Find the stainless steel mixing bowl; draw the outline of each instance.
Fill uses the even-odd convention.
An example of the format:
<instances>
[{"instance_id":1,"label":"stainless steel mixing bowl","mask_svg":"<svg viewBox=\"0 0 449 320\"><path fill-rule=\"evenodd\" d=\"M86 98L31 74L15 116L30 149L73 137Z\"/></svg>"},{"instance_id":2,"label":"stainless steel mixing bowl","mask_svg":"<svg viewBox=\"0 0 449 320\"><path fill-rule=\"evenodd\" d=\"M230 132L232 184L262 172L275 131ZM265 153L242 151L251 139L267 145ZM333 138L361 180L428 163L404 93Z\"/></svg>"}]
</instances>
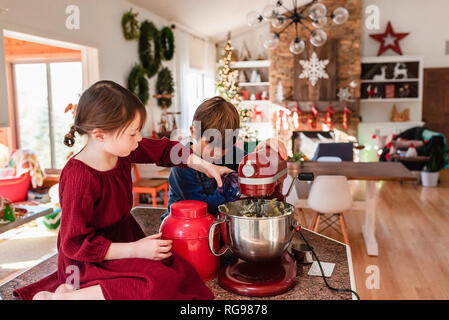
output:
<instances>
[{"instance_id":1,"label":"stainless steel mixing bowl","mask_svg":"<svg viewBox=\"0 0 449 320\"><path fill-rule=\"evenodd\" d=\"M292 239L294 232L294 226L297 224L294 218L294 207L287 203L262 199L244 199L229 203L219 206L220 214L210 227L209 234L209 248L214 255L219 256L223 254L229 249L233 254L242 259L249 262L257 262L279 258L288 247ZM213 249L218 246L214 242L214 238L215 228L218 224L221 228L221 232L225 245L218 253ZM242 213L249 212L247 205L248 201L256 201L256 217L251 217L241 216ZM278 208L282 207L282 215L278 216L262 216L273 211L273 205Z\"/></svg>"}]
</instances>

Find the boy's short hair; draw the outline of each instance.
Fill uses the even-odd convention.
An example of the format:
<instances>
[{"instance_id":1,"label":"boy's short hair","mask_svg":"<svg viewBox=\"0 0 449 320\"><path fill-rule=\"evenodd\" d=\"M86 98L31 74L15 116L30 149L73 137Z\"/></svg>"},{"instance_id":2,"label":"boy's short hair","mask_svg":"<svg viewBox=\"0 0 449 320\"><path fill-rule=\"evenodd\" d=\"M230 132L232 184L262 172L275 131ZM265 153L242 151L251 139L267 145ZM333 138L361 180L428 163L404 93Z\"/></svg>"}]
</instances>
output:
<instances>
[{"instance_id":1,"label":"boy's short hair","mask_svg":"<svg viewBox=\"0 0 449 320\"><path fill-rule=\"evenodd\" d=\"M211 136L205 136L207 142L216 145L221 145L222 149L226 149L234 145L238 136L238 130L240 126L240 116L235 106L220 96L216 96L206 100L201 103L196 110L193 117L193 122L200 122L201 125L200 136L193 137L198 140L203 137L205 131L209 129L217 129L221 135L221 141L217 141ZM235 132L231 135L230 133L226 134L226 132L231 130Z\"/></svg>"}]
</instances>

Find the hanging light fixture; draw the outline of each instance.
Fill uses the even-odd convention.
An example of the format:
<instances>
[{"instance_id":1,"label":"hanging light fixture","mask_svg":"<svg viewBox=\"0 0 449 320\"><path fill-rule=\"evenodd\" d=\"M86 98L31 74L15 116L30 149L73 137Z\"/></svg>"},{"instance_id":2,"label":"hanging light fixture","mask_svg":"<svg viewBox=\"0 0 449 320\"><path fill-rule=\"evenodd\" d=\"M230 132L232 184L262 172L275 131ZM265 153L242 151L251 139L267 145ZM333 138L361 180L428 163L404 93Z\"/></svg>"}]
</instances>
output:
<instances>
[{"instance_id":1,"label":"hanging light fixture","mask_svg":"<svg viewBox=\"0 0 449 320\"><path fill-rule=\"evenodd\" d=\"M247 21L249 26L253 26L264 21L270 21L273 28L278 29L280 31L270 32L265 38L264 43L264 47L268 49L275 49L279 44L280 34L286 30L290 25L295 24L296 37L290 42L290 51L294 54L299 54L303 52L305 48L305 41L299 37L299 24L310 32L309 42L315 47L319 47L325 44L327 40L327 34L322 28L327 25L330 19L335 25L340 25L347 21L349 17L347 9L340 7L335 9L329 15L325 5L315 0L301 6L297 6L297 0L292 0L293 9L290 10L284 6L283 1L279 0L271 0L270 3L263 8L261 13L254 11L249 12L247 16ZM303 22L309 22L313 26L313 30ZM286 13L280 13L281 8L285 9Z\"/></svg>"}]
</instances>

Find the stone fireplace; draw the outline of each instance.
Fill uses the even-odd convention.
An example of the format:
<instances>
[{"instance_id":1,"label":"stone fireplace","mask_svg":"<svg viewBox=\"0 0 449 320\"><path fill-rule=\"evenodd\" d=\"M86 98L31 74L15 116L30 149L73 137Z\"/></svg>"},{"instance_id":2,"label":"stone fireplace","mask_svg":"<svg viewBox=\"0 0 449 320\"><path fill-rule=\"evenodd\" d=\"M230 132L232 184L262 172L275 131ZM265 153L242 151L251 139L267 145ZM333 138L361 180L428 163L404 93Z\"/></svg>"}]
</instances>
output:
<instances>
[{"instance_id":1,"label":"stone fireplace","mask_svg":"<svg viewBox=\"0 0 449 320\"><path fill-rule=\"evenodd\" d=\"M358 100L360 96L361 56L361 26L362 0L321 0L320 2L326 5L329 12L340 6L345 8L349 11L350 17L343 25L338 26L328 21L328 26L324 28L328 36L327 42L323 47L315 48L308 42L310 33L304 28L300 28L300 36L306 43L306 48L302 54L295 56L289 50L290 43L295 37L295 28L293 24L280 35L280 42L278 47L270 52L269 58L271 63L269 75L270 89L269 95L272 102L279 104L277 100L277 90L279 82L282 82L284 103L289 108L298 103L303 118L311 111L311 107L314 103L319 112L317 119L317 126L311 129L307 121L302 120L300 124L305 126L299 130L314 130L325 131L326 127L322 125L329 102L335 111L333 118L333 129L343 131L352 137L357 137L357 126L359 122L358 111ZM299 79L297 71L303 68L299 65L299 60L308 60L314 51L322 59L329 59L329 80L320 79L314 87L307 79ZM338 88L349 88L350 81L356 81L357 85L351 92L353 96L352 100L348 102L348 108L353 112L349 118L347 131L343 129L342 121L344 104L337 99ZM290 144L291 132L280 133L286 136L284 141ZM273 27L270 31L277 31Z\"/></svg>"}]
</instances>

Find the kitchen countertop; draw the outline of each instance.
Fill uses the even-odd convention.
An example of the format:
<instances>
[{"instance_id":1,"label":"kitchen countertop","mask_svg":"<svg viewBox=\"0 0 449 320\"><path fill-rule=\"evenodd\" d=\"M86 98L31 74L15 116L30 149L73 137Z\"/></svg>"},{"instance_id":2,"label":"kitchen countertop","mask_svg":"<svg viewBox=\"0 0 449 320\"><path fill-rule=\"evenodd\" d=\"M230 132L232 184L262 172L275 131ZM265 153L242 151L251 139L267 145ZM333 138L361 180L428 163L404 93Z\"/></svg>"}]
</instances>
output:
<instances>
[{"instance_id":1,"label":"kitchen countertop","mask_svg":"<svg viewBox=\"0 0 449 320\"><path fill-rule=\"evenodd\" d=\"M220 287L218 283L217 278L207 281L206 284L213 292L216 300L243 300L250 299L301 300L334 300L351 299L351 293L337 293L331 290L326 287L322 277L308 276L307 273L311 265L298 265L296 281L296 286L288 292L279 295L268 297L257 297L255 298L237 295L229 292ZM352 261L349 247L344 244L308 230L302 229L304 235L314 249L322 262L332 262L336 264L331 277L327 279L329 284L336 288L350 288L355 289L355 285L352 268ZM13 290L39 280L57 270L57 254L53 254L42 259L40 263L34 267L29 269L6 283L0 286L0 297L5 300L15 299L12 294ZM166 210L159 208L138 207L133 209L132 213L147 235L157 233L160 225L160 215ZM229 254L225 254L221 259L221 263L225 263L234 257Z\"/></svg>"}]
</instances>

